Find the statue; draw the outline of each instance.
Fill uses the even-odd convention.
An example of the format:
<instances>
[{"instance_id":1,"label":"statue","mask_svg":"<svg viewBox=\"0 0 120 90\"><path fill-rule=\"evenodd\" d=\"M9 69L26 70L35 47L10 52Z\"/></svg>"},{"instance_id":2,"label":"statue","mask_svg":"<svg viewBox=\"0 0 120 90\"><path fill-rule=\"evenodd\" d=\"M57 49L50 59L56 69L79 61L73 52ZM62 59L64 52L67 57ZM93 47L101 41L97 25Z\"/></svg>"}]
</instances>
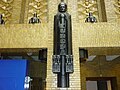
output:
<instances>
[{"instance_id":1,"label":"statue","mask_svg":"<svg viewBox=\"0 0 120 90\"><path fill-rule=\"evenodd\" d=\"M93 13L89 13L88 17L86 18L85 22L89 22L93 23L97 22L97 19L91 14Z\"/></svg>"},{"instance_id":2,"label":"statue","mask_svg":"<svg viewBox=\"0 0 120 90\"><path fill-rule=\"evenodd\" d=\"M29 22L30 24L41 23L38 17L37 18L37 13L34 13L33 17L29 20Z\"/></svg>"},{"instance_id":3,"label":"statue","mask_svg":"<svg viewBox=\"0 0 120 90\"><path fill-rule=\"evenodd\" d=\"M0 24L5 24L4 20L2 19L3 17L1 13L0 16Z\"/></svg>"},{"instance_id":4,"label":"statue","mask_svg":"<svg viewBox=\"0 0 120 90\"><path fill-rule=\"evenodd\" d=\"M53 62L52 69L53 73L57 74L57 82L58 80L57 85L59 87L63 87L61 88L69 87L69 74L72 73L73 73L73 62L72 47L72 35L71 20L71 15L67 13L67 5L63 2L61 2L58 6L58 12L54 17L54 50L52 51L54 51L53 55L54 53L52 60L53 58Z\"/></svg>"},{"instance_id":5,"label":"statue","mask_svg":"<svg viewBox=\"0 0 120 90\"><path fill-rule=\"evenodd\" d=\"M30 76L26 76L25 79L24 88L25 90L29 90L30 86L30 83L33 79L32 80Z\"/></svg>"}]
</instances>

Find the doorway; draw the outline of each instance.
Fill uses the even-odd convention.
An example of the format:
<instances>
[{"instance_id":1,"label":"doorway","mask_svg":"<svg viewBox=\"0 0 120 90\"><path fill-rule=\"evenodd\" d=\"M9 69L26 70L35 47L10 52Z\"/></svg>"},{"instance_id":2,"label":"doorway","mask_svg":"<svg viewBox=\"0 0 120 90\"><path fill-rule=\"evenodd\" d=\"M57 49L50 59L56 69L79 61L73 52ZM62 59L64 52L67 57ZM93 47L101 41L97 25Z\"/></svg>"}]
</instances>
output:
<instances>
[{"instance_id":1,"label":"doorway","mask_svg":"<svg viewBox=\"0 0 120 90\"><path fill-rule=\"evenodd\" d=\"M117 82L115 77L89 77L87 78L86 79L86 86L87 90L117 90Z\"/></svg>"}]
</instances>

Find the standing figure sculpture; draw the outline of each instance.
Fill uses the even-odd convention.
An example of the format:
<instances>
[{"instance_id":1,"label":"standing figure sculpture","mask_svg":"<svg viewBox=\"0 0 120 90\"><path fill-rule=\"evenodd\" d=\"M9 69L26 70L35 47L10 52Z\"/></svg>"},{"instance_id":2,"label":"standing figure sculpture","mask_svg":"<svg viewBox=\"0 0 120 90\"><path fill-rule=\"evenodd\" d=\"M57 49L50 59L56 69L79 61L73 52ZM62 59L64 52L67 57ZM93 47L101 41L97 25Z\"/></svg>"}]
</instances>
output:
<instances>
[{"instance_id":1,"label":"standing figure sculpture","mask_svg":"<svg viewBox=\"0 0 120 90\"><path fill-rule=\"evenodd\" d=\"M4 22L2 14L0 14L0 24L5 24L5 22Z\"/></svg>"},{"instance_id":2,"label":"standing figure sculpture","mask_svg":"<svg viewBox=\"0 0 120 90\"><path fill-rule=\"evenodd\" d=\"M72 73L73 73L73 62L72 47L72 35L71 20L71 15L67 13L67 5L63 2L61 2L58 6L58 12L54 17L54 48L53 63L52 67L53 73L57 74L57 86L59 87L66 88L64 87L69 87L69 74Z\"/></svg>"},{"instance_id":3,"label":"standing figure sculpture","mask_svg":"<svg viewBox=\"0 0 120 90\"><path fill-rule=\"evenodd\" d=\"M93 23L97 22L97 19L91 14L93 13L89 13L88 17L86 18L85 22L89 22Z\"/></svg>"},{"instance_id":4,"label":"standing figure sculpture","mask_svg":"<svg viewBox=\"0 0 120 90\"><path fill-rule=\"evenodd\" d=\"M37 14L38 13L34 13L33 17L29 20L29 22L30 24L41 23L41 22L38 17Z\"/></svg>"}]
</instances>

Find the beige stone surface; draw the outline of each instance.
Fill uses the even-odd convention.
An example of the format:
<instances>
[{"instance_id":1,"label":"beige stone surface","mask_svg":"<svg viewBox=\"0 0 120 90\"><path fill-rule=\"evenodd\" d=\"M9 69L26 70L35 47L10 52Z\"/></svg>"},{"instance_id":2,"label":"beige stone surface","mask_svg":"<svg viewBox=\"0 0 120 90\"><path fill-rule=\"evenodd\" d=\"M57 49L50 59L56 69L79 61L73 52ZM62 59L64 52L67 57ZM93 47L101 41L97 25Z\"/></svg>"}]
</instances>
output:
<instances>
[{"instance_id":1,"label":"beige stone surface","mask_svg":"<svg viewBox=\"0 0 120 90\"><path fill-rule=\"evenodd\" d=\"M47 31L48 29L47 24L30 25L22 24L15 24L11 25L0 26L1 30L0 31L0 48L34 48L47 47L48 32Z\"/></svg>"},{"instance_id":2,"label":"beige stone surface","mask_svg":"<svg viewBox=\"0 0 120 90\"><path fill-rule=\"evenodd\" d=\"M22 3L22 0L14 0L13 5L12 15L11 24L19 24L20 20L21 9L22 5L21 7Z\"/></svg>"},{"instance_id":3,"label":"beige stone surface","mask_svg":"<svg viewBox=\"0 0 120 90\"><path fill-rule=\"evenodd\" d=\"M115 52L117 51L118 53L116 54L119 54L120 38L119 39L120 31L119 29L120 25L116 23L102 23L90 24L76 23L74 27L73 28L72 34L73 40L72 38L73 46L74 64L74 73L70 75L70 88L71 90L75 88L81 88L80 79L80 73L79 52L79 48L86 48L92 52L88 54L95 54L96 51L98 55L101 54L113 54L112 51ZM57 77L56 75L52 73L52 64L53 46L53 30L51 26L47 23L43 23L45 24L30 25L24 24L16 24L10 25L0 26L1 30L0 31L0 49L7 48L30 48L48 48L48 54L47 71L47 75L46 82L47 80L46 90L50 90L51 87L51 90L55 88L57 90ZM39 75L37 73L33 75ZM110 48L110 47L114 47L115 48ZM108 49L108 53L107 51Z\"/></svg>"},{"instance_id":4,"label":"beige stone surface","mask_svg":"<svg viewBox=\"0 0 120 90\"><path fill-rule=\"evenodd\" d=\"M120 40L119 42L120 37L119 39L120 31L119 29L120 27L119 23L104 23L88 24L82 24L80 22L75 30L78 30L78 33L75 34L79 36L79 47L119 47L120 45Z\"/></svg>"},{"instance_id":5,"label":"beige stone surface","mask_svg":"<svg viewBox=\"0 0 120 90\"><path fill-rule=\"evenodd\" d=\"M19 24L7 25L0 26L1 30L0 31L0 48L32 48L49 47L51 49L52 49L53 41L53 31L51 26L46 23L42 24L32 25L23 24ZM120 29L119 31L120 25L117 23L103 23L89 24L77 23L76 26L73 26L73 32L72 30L73 36L72 34L73 40L73 50L74 48L76 49L80 47L119 47L120 45L120 39L119 37L120 33ZM77 45L78 43L78 47Z\"/></svg>"},{"instance_id":6,"label":"beige stone surface","mask_svg":"<svg viewBox=\"0 0 120 90\"><path fill-rule=\"evenodd\" d=\"M118 20L117 16L115 12L115 7L114 6L115 0L103 0L105 1L105 5L107 18L107 22L117 22Z\"/></svg>"}]
</instances>

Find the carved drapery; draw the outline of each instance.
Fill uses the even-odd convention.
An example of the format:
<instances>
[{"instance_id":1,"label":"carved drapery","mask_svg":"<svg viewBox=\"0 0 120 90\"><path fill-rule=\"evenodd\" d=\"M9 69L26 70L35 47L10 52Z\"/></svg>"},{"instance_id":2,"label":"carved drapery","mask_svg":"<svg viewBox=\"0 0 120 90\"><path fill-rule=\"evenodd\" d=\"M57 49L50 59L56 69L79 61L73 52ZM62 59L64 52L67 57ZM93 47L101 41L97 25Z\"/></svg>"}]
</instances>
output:
<instances>
[{"instance_id":1,"label":"carved drapery","mask_svg":"<svg viewBox=\"0 0 120 90\"><path fill-rule=\"evenodd\" d=\"M120 0L115 0L114 7L115 5L115 12L119 20L120 18Z\"/></svg>"},{"instance_id":2,"label":"carved drapery","mask_svg":"<svg viewBox=\"0 0 120 90\"><path fill-rule=\"evenodd\" d=\"M48 5L47 0L30 0L29 4L28 15L28 20L32 17L34 13L37 13L38 16L42 23L43 22L48 22Z\"/></svg>"},{"instance_id":3,"label":"carved drapery","mask_svg":"<svg viewBox=\"0 0 120 90\"><path fill-rule=\"evenodd\" d=\"M97 6L98 8L97 4L97 0L78 0L78 15L79 21L85 21L85 19L87 16L89 12L93 13L93 17L94 15L98 20L98 10Z\"/></svg>"},{"instance_id":4,"label":"carved drapery","mask_svg":"<svg viewBox=\"0 0 120 90\"><path fill-rule=\"evenodd\" d=\"M14 0L0 0L0 14L2 14L5 22L6 24L10 23L10 21L12 17L12 11L13 7L12 4Z\"/></svg>"}]
</instances>

